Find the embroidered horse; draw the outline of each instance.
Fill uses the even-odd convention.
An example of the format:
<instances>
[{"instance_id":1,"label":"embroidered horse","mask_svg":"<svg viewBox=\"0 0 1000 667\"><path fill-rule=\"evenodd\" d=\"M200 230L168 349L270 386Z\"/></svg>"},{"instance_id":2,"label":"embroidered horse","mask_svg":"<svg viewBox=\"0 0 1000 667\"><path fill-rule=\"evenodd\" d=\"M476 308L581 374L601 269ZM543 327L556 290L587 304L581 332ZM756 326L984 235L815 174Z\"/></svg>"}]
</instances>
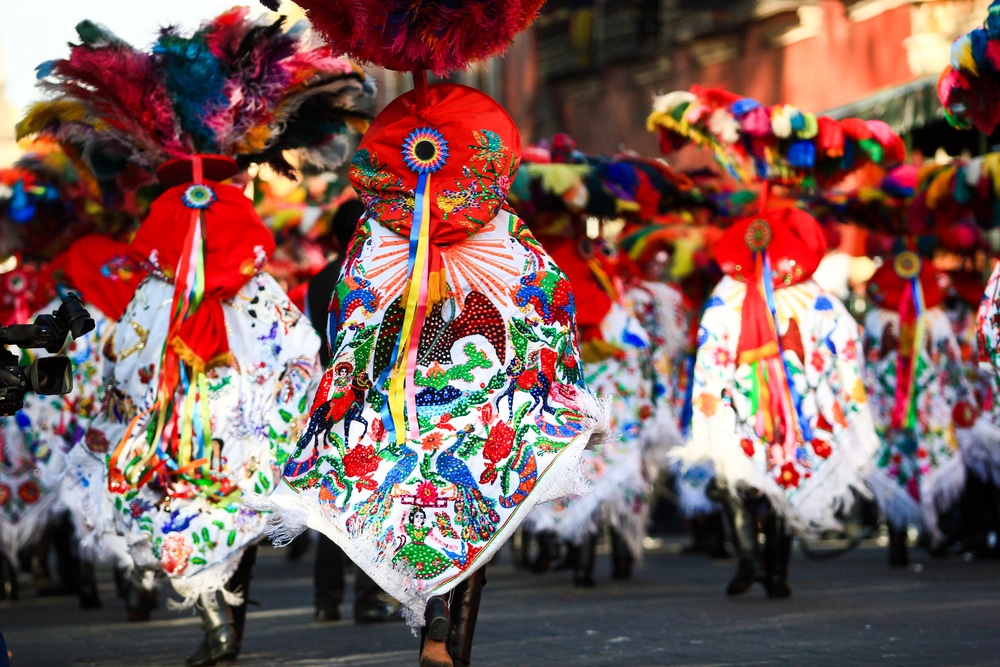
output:
<instances>
[{"instance_id":1,"label":"embroidered horse","mask_svg":"<svg viewBox=\"0 0 1000 667\"><path fill-rule=\"evenodd\" d=\"M498 410L501 401L505 396L508 400L509 414L513 419L514 410L513 406L515 392L519 390L528 392L533 401L530 411L541 405L543 410L555 414L555 409L549 405L548 400L552 384L551 373L547 374L540 368L526 368L520 357L516 357L507 365L506 373L511 380L506 389L497 397L496 403ZM552 355L556 354L550 350L542 350ZM537 353L532 353L529 358L537 355ZM550 364L542 364L554 366L554 361Z\"/></svg>"}]
</instances>

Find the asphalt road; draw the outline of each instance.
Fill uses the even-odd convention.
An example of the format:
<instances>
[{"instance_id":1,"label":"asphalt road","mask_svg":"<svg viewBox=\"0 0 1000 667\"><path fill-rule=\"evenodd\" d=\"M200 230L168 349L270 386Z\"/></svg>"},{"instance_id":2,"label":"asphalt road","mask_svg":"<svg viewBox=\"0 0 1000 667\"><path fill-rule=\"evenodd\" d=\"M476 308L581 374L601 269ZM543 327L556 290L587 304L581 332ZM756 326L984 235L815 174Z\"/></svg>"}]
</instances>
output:
<instances>
[{"instance_id":1,"label":"asphalt road","mask_svg":"<svg viewBox=\"0 0 1000 667\"><path fill-rule=\"evenodd\" d=\"M599 555L596 589L574 589L567 571L536 575L513 568L511 552L505 550L489 568L473 658L477 667L667 665L694 667L735 665L1000 665L1000 560L964 562L959 556L937 560L911 549L912 565L900 571L887 567L885 549L872 542L833 560L808 560L797 548L791 567L792 599L768 601L760 587L735 600L722 593L735 565L733 560L712 561L703 556L680 554L683 538L669 539L648 551L644 564L630 581L611 581L608 554ZM72 597L35 598L30 578L22 575L22 600L0 602L0 628L6 637L14 667L71 665L177 667L200 641L198 619L189 611L170 611L163 603L148 623L127 623L122 601L115 597L109 573L101 572L102 609L83 611ZM413 667L417 662L417 640L403 623L360 626L349 620L323 624L312 621L312 550L300 561L289 561L282 551L267 547L260 550L250 597L260 603L249 611L241 665ZM350 619L350 590L341 611Z\"/></svg>"}]
</instances>

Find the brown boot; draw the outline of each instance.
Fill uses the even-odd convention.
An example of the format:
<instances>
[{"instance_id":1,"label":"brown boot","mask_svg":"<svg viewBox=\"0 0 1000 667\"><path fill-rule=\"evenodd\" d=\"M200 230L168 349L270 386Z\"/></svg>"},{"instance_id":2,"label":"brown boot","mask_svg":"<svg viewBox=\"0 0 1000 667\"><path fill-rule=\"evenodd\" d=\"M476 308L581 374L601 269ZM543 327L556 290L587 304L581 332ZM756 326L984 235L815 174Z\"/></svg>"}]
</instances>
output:
<instances>
[{"instance_id":1,"label":"brown boot","mask_svg":"<svg viewBox=\"0 0 1000 667\"><path fill-rule=\"evenodd\" d=\"M449 610L445 598L440 595L429 599L425 612L425 625L421 633L421 647L419 663L419 667L453 667L453 661L448 650L448 643L450 627Z\"/></svg>"},{"instance_id":2,"label":"brown boot","mask_svg":"<svg viewBox=\"0 0 1000 667\"><path fill-rule=\"evenodd\" d=\"M468 667L471 663L471 655L473 640L482 594L482 590L486 582L485 572L481 568L456 587L452 594L450 608L451 626L448 644L454 667Z\"/></svg>"}]
</instances>

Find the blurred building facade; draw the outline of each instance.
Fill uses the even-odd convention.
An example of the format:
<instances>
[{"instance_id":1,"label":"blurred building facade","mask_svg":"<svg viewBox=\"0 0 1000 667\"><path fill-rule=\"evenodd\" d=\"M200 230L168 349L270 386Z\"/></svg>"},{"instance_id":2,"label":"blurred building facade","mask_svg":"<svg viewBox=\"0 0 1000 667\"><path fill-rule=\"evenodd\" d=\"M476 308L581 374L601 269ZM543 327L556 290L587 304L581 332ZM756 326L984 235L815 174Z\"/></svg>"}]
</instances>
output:
<instances>
[{"instance_id":1,"label":"blurred building facade","mask_svg":"<svg viewBox=\"0 0 1000 667\"><path fill-rule=\"evenodd\" d=\"M17 119L13 108L9 103L6 96L6 72L2 52L0 52L0 168L6 167L12 164L21 153L14 138L14 129Z\"/></svg>"},{"instance_id":2,"label":"blurred building facade","mask_svg":"<svg viewBox=\"0 0 1000 667\"><path fill-rule=\"evenodd\" d=\"M548 0L536 25L513 45L504 64L502 99L520 127L526 141L536 141L557 132L569 132L585 152L608 152L626 148L648 155L659 154L655 136L644 128L654 95L687 88L692 84L724 88L767 104L790 103L810 111L837 117L882 118L915 144L942 142L939 132L947 133L935 91L936 78L947 63L952 39L982 23L990 0L737 0Z\"/></svg>"}]
</instances>

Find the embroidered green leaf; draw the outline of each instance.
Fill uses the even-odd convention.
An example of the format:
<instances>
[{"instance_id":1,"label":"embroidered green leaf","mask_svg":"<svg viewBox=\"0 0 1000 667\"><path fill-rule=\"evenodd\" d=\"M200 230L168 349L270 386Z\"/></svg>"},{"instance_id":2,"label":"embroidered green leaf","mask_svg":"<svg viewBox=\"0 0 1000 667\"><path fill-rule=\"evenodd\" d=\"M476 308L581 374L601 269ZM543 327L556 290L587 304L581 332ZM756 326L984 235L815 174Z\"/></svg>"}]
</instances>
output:
<instances>
[{"instance_id":1,"label":"embroidered green leaf","mask_svg":"<svg viewBox=\"0 0 1000 667\"><path fill-rule=\"evenodd\" d=\"M204 565L208 562L203 558L199 556L195 556L190 559L190 563L194 565Z\"/></svg>"},{"instance_id":2,"label":"embroidered green leaf","mask_svg":"<svg viewBox=\"0 0 1000 667\"><path fill-rule=\"evenodd\" d=\"M227 546L231 547L235 543L237 532L236 534L236 530L232 530L228 533L227 540Z\"/></svg>"}]
</instances>

